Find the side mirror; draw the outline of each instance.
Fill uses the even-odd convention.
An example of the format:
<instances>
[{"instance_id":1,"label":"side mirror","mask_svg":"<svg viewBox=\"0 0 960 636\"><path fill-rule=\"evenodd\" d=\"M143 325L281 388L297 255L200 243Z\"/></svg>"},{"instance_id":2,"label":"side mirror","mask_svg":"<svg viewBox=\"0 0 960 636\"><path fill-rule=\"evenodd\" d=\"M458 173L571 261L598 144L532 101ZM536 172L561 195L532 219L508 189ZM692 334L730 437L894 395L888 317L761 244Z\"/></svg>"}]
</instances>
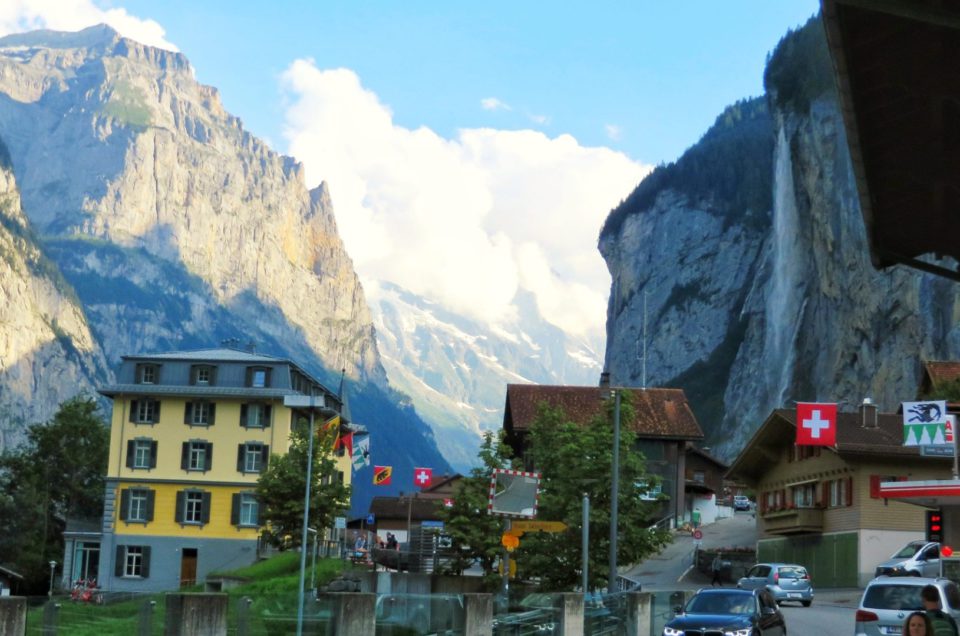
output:
<instances>
[{"instance_id":1,"label":"side mirror","mask_svg":"<svg viewBox=\"0 0 960 636\"><path fill-rule=\"evenodd\" d=\"M674 613L678 615L683 613L683 606L679 605L677 605L672 608Z\"/></svg>"}]
</instances>

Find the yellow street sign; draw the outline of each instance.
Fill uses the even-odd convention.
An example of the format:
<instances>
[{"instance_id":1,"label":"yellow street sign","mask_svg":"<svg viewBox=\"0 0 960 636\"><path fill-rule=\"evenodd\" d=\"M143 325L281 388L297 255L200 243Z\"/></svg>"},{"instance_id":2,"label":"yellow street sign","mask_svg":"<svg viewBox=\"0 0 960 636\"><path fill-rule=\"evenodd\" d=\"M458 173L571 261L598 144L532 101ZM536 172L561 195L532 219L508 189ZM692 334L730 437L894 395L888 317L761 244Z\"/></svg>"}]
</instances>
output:
<instances>
[{"instance_id":1,"label":"yellow street sign","mask_svg":"<svg viewBox=\"0 0 960 636\"><path fill-rule=\"evenodd\" d=\"M537 521L515 520L511 522L510 532L515 533L520 533L541 531L551 533L556 533L565 531L568 527L565 523L558 521Z\"/></svg>"}]
</instances>

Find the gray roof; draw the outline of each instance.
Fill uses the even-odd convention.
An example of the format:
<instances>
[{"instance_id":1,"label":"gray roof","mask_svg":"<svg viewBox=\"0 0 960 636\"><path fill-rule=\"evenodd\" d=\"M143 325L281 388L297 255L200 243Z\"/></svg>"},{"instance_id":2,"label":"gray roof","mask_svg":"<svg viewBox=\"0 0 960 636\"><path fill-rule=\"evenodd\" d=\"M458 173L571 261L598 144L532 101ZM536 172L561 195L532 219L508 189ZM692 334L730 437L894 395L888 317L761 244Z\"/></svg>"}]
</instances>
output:
<instances>
[{"instance_id":1,"label":"gray roof","mask_svg":"<svg viewBox=\"0 0 960 636\"><path fill-rule=\"evenodd\" d=\"M262 398L281 398L287 395L301 395L297 391L287 388L265 388L179 385L115 384L102 387L97 391L106 396L126 394L169 396Z\"/></svg>"},{"instance_id":2,"label":"gray roof","mask_svg":"<svg viewBox=\"0 0 960 636\"><path fill-rule=\"evenodd\" d=\"M127 355L121 358L130 360L151 359L177 360L184 361L224 361L274 363L293 363L288 359L226 348L217 348L213 349L204 349L189 351L179 351L151 354Z\"/></svg>"}]
</instances>

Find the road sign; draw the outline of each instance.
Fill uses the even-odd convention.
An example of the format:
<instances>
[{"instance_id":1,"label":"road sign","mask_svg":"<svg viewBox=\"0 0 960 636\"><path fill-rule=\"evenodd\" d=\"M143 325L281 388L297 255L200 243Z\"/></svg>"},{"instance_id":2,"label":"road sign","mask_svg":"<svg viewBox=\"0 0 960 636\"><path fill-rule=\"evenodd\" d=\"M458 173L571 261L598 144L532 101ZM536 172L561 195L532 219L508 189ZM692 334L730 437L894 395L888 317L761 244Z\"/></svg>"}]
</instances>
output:
<instances>
[{"instance_id":1,"label":"road sign","mask_svg":"<svg viewBox=\"0 0 960 636\"><path fill-rule=\"evenodd\" d=\"M335 529L345 529L347 521L345 517L337 516L339 517L335 517Z\"/></svg>"},{"instance_id":2,"label":"road sign","mask_svg":"<svg viewBox=\"0 0 960 636\"><path fill-rule=\"evenodd\" d=\"M565 523L558 521L536 521L516 520L511 522L511 531L518 533L541 531L551 533L563 532L568 528Z\"/></svg>"},{"instance_id":3,"label":"road sign","mask_svg":"<svg viewBox=\"0 0 960 636\"><path fill-rule=\"evenodd\" d=\"M506 533L502 535L501 542L504 547L509 551L514 550L519 544L519 538L512 534L506 534Z\"/></svg>"},{"instance_id":4,"label":"road sign","mask_svg":"<svg viewBox=\"0 0 960 636\"><path fill-rule=\"evenodd\" d=\"M375 521L375 515L371 512L366 518L366 524L369 525L374 525Z\"/></svg>"},{"instance_id":5,"label":"road sign","mask_svg":"<svg viewBox=\"0 0 960 636\"><path fill-rule=\"evenodd\" d=\"M444 521L429 520L425 520L421 522L421 528L435 528L444 529Z\"/></svg>"},{"instance_id":6,"label":"road sign","mask_svg":"<svg viewBox=\"0 0 960 636\"><path fill-rule=\"evenodd\" d=\"M697 529L699 530L695 530L693 534L693 538L698 541L702 539L703 534L701 530Z\"/></svg>"}]
</instances>

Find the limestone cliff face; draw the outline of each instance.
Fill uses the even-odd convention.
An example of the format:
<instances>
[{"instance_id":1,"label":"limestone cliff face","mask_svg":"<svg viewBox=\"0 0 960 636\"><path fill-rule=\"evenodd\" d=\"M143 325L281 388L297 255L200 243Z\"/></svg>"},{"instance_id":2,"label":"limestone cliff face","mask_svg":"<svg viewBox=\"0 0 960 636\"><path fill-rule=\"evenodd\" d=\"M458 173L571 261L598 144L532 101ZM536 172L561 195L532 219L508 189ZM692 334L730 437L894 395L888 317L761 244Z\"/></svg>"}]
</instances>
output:
<instances>
[{"instance_id":1,"label":"limestone cliff face","mask_svg":"<svg viewBox=\"0 0 960 636\"><path fill-rule=\"evenodd\" d=\"M871 266L843 125L832 83L811 81L812 76L830 77L818 21L786 37L772 59L768 125L747 130L742 119L722 141L709 133L676 163L659 169L608 219L599 244L613 277L608 320L607 362L613 383L638 386L643 362L636 354L643 323L642 298L647 297L647 385L684 387L716 453L727 458L735 456L773 408L792 406L794 401L836 401L849 411L869 396L887 411L916 395L922 359L954 359L960 356L960 301L955 283L901 267L879 272ZM758 153L745 170L743 149L730 144L733 137L748 139ZM768 182L766 196L752 179L760 172ZM710 213L711 206L728 210L721 224ZM712 162L696 161L713 142ZM765 167L761 151L770 153Z\"/></svg>"},{"instance_id":2,"label":"limestone cliff face","mask_svg":"<svg viewBox=\"0 0 960 636\"><path fill-rule=\"evenodd\" d=\"M94 383L110 378L105 359L89 328L84 311L73 291L37 244L28 220L22 212L19 195L6 151L0 143L0 327L0 452L21 441L25 425L50 420L61 402L80 393L95 395Z\"/></svg>"},{"instance_id":3,"label":"limestone cliff face","mask_svg":"<svg viewBox=\"0 0 960 636\"><path fill-rule=\"evenodd\" d=\"M327 367L384 386L386 382L362 288L340 240L325 185L311 192L304 187L301 165L274 152L243 129L239 120L225 112L215 89L196 83L185 56L137 44L101 25L75 34L36 32L0 38L0 137L7 140L27 215L81 294L92 293L91 313L111 360L123 353L208 343L217 336L247 336L261 345L282 342L290 356L317 358ZM124 298L99 297L92 281L123 281L131 296L146 294L143 307ZM156 301L165 295L176 311Z\"/></svg>"}]
</instances>

